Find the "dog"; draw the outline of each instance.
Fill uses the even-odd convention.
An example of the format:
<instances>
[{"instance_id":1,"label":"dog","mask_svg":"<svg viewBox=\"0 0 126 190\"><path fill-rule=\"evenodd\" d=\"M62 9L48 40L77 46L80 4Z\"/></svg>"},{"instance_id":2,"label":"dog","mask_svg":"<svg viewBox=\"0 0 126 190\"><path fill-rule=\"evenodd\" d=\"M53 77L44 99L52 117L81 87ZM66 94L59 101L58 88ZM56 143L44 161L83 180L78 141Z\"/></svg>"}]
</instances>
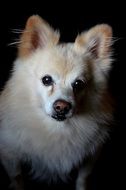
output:
<instances>
[{"instance_id":1,"label":"dog","mask_svg":"<svg viewBox=\"0 0 126 190\"><path fill-rule=\"evenodd\" d=\"M97 154L108 137L110 129L110 125L112 118L113 109L111 105L111 99L108 90L108 82L109 72L111 68L112 60L112 28L107 24L99 24L78 35L73 43L59 43L60 34L59 31L55 31L47 22L37 15L33 15L28 18L25 28L22 33L18 45L18 53L16 58L11 76L1 93L0 100L0 153L1 161L11 180L11 186L16 190L23 190L24 188L22 177L21 163L30 160L32 166L31 171L33 178L38 178L43 181L45 180L57 182L59 178L65 182L73 168L78 168L78 176L76 180L76 190L86 190L86 177L91 173L92 164L86 160L94 160Z\"/></svg>"}]
</instances>

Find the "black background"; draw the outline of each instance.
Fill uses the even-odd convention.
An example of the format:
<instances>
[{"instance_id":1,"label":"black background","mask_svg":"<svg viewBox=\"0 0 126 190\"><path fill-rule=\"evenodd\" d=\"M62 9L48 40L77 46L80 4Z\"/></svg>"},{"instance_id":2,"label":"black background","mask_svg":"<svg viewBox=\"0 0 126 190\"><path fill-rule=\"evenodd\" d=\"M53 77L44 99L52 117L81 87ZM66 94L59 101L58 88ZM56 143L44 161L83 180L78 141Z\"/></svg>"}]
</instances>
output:
<instances>
[{"instance_id":1,"label":"black background","mask_svg":"<svg viewBox=\"0 0 126 190\"><path fill-rule=\"evenodd\" d=\"M23 29L26 21L28 17L34 14L38 14L46 20L56 29L58 28L61 32L61 41L67 42L68 41L74 41L76 35L82 31L87 29L97 24L103 23L107 23L111 25L113 29L113 35L117 40L113 46L114 52L114 56L115 60L112 66L112 70L110 74L110 90L114 97L116 102L115 111L115 124L111 134L111 138L108 141L104 147L101 155L95 166L91 180L91 184L92 190L97 189L107 190L111 189L112 190L116 188L121 189L125 189L125 168L125 160L124 156L126 152L125 149L125 123L124 118L125 108L124 110L125 102L124 98L126 83L125 85L126 78L124 73L125 69L125 58L126 30L125 28L126 24L125 20L126 14L125 5L122 4L122 2L115 2L110 5L110 3L102 1L96 4L91 2L86 3L84 2L72 2L69 6L68 2L62 2L60 1L54 4L54 2L48 1L46 7L44 2L38 3L37 1L33 2L25 3L18 1L15 3L10 2L5 2L0 8L0 76L0 88L2 89L5 83L9 76L13 61L16 57L16 46L9 46L8 44L18 39L19 35L12 32L13 29ZM8 181L1 168L0 173L0 189L5 189Z\"/></svg>"}]
</instances>

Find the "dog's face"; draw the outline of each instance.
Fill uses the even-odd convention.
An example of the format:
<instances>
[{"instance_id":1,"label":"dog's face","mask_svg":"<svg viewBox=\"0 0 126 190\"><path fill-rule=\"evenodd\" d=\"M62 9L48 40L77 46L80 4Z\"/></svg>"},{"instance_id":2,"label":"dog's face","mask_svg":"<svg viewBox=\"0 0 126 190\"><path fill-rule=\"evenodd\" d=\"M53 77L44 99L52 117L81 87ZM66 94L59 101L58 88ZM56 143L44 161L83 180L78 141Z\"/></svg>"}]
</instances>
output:
<instances>
[{"instance_id":1,"label":"dog's face","mask_svg":"<svg viewBox=\"0 0 126 190\"><path fill-rule=\"evenodd\" d=\"M103 72L106 72L110 61L109 59L110 53L109 47L111 35L111 28L107 25L99 25L95 27L89 31L80 35L76 39L75 43L63 44L58 44L59 34L53 31L53 29L38 16L31 16L28 21L25 29L21 38L21 43L19 47L19 57L26 61L30 71L32 67L32 72L36 81L37 94L39 99L39 103L46 115L58 121L63 121L71 117L78 112L78 107L83 107L84 102L87 103L87 93L90 97L90 89L92 84L95 90L98 83L104 84L105 81ZM96 75L99 77L96 81ZM97 65L101 63L101 66Z\"/></svg>"},{"instance_id":2,"label":"dog's face","mask_svg":"<svg viewBox=\"0 0 126 190\"><path fill-rule=\"evenodd\" d=\"M52 48L48 48L44 50L42 53L39 49L33 57L32 55L32 60L35 64L34 72L38 80L39 90L40 95L42 100L42 106L45 111L45 113L57 120L62 121L72 116L76 111L77 106L81 97L84 96L86 90L86 86L89 79L88 73L89 74L86 57L83 59L82 57L77 55L77 54L74 50L72 44L69 44L65 45L58 45Z\"/></svg>"}]
</instances>

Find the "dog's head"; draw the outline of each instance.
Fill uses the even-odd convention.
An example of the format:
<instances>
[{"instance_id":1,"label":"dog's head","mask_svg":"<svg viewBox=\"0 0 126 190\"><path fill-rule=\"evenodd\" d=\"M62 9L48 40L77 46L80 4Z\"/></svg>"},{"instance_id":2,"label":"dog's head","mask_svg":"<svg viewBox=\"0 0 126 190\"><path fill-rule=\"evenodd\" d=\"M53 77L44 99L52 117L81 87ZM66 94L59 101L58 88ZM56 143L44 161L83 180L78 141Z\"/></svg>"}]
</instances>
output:
<instances>
[{"instance_id":1,"label":"dog's head","mask_svg":"<svg viewBox=\"0 0 126 190\"><path fill-rule=\"evenodd\" d=\"M25 30L24 30L20 40L19 51L19 57L27 69L29 79L32 87L36 92L35 96L37 97L38 105L44 110L45 114L59 121L63 121L66 119L71 117L75 114L81 114L81 112L88 111L94 107L100 99L100 95L106 87L106 75L109 69L111 61L110 57L111 55L111 49L110 51L112 32L111 27L105 24L97 25L89 30L77 36L75 43L61 44L59 42L59 33L55 31L42 19L38 16L33 16L28 19ZM32 77L30 80L30 74Z\"/></svg>"}]
</instances>

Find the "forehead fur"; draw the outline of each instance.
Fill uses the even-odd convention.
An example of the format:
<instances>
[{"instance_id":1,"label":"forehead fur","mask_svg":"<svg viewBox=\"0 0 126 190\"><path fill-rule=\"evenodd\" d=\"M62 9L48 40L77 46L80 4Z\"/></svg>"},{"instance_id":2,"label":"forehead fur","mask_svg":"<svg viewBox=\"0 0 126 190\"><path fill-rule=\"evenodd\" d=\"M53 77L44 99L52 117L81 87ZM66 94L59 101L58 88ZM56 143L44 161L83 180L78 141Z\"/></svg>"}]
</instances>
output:
<instances>
[{"instance_id":1,"label":"forehead fur","mask_svg":"<svg viewBox=\"0 0 126 190\"><path fill-rule=\"evenodd\" d=\"M77 54L74 50L74 47L72 43L70 44L63 44L57 45L52 48L46 48L42 50L39 49L34 55L35 61L36 66L40 69L40 67L43 68L44 68L44 72L49 71L53 72L53 69L55 73L60 73L58 74L63 75L65 76L71 72L77 71L75 72L78 73L82 73L82 71L86 70L86 65L87 57L81 56ZM39 63L39 67L38 66ZM41 70L43 70L42 68Z\"/></svg>"}]
</instances>

